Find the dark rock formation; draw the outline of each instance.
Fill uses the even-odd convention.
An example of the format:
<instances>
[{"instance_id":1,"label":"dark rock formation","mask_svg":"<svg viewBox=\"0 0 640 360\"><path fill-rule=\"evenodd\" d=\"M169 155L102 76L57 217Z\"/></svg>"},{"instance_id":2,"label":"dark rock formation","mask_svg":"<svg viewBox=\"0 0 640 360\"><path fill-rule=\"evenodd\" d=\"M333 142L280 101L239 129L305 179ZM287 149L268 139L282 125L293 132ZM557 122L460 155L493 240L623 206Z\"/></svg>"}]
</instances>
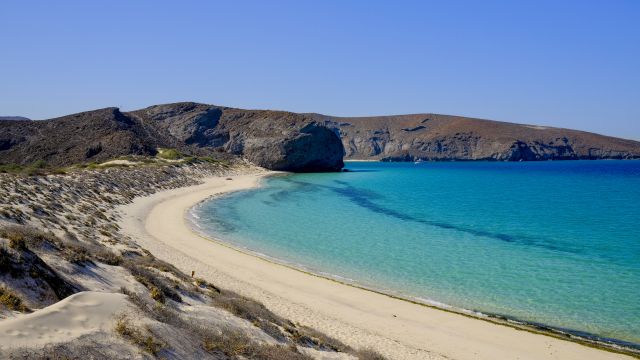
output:
<instances>
[{"instance_id":1,"label":"dark rock formation","mask_svg":"<svg viewBox=\"0 0 640 360\"><path fill-rule=\"evenodd\" d=\"M292 171L339 171L343 165L342 159L344 151L340 140L334 132L307 116L285 112L242 110L195 103L178 103L155 106L127 113L120 112L117 108L95 110L44 121L0 121L0 163L29 164L39 160L58 166L91 161L102 161L124 155L154 155L159 147L174 148L191 155L217 155L224 153L241 156L256 164L270 169Z\"/></svg>"},{"instance_id":2,"label":"dark rock formation","mask_svg":"<svg viewBox=\"0 0 640 360\"><path fill-rule=\"evenodd\" d=\"M316 171L339 171L343 166L342 158L344 152L339 138L329 129L307 116L288 112L234 109L209 105L188 103L154 106L130 113L137 119L155 129L157 133L170 135L167 141L174 147L190 153L212 149L242 156L255 164L271 169L301 172Z\"/></svg>"},{"instance_id":3,"label":"dark rock formation","mask_svg":"<svg viewBox=\"0 0 640 360\"><path fill-rule=\"evenodd\" d=\"M126 154L151 155L156 153L157 142L141 124L115 108L107 108L41 121L0 121L0 162L6 163L29 164L39 160L44 160L49 164L59 166L88 161L102 161Z\"/></svg>"},{"instance_id":4,"label":"dark rock formation","mask_svg":"<svg viewBox=\"0 0 640 360\"><path fill-rule=\"evenodd\" d=\"M326 116L318 114L308 114L313 118L329 127L339 134L344 145L347 159L375 159L391 161L440 160L487 160L510 161L561 160L576 159L627 159L640 158L640 142L573 130L517 124L461 117L431 114L351 118Z\"/></svg>"}]
</instances>

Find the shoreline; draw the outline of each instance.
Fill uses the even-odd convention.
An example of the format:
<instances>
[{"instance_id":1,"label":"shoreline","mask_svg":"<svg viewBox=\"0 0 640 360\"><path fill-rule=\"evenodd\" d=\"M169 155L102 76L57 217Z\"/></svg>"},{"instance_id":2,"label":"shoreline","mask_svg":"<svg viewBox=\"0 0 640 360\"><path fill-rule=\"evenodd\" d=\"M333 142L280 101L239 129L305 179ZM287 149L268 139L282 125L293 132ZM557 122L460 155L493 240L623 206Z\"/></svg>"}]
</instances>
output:
<instances>
[{"instance_id":1,"label":"shoreline","mask_svg":"<svg viewBox=\"0 0 640 360\"><path fill-rule=\"evenodd\" d=\"M487 314L482 317L406 298L335 279L269 259L197 233L187 223L186 216L191 208L213 196L258 186L261 179L276 172L265 172L258 174L207 178L204 184L161 192L145 197L135 199L133 204L124 206L123 231L156 256L175 265L183 271L196 271L196 276L202 277L262 302L274 312L333 336L353 347L370 347L394 359L450 358L463 359L509 359L518 357L524 359L603 359L626 358L613 345L579 338L542 325L531 324L521 325L518 320Z\"/></svg>"},{"instance_id":2,"label":"shoreline","mask_svg":"<svg viewBox=\"0 0 640 360\"><path fill-rule=\"evenodd\" d=\"M208 234L196 224L198 219L193 210L206 201L213 201L222 196L228 195L232 192L222 194L213 196L203 199L190 208L186 210L186 221L190 231L204 239L247 255L254 256L279 266L283 266L306 274L360 289L418 305L458 314L479 320L512 327L523 330L579 343L583 345L614 352L640 357L640 344L614 338L603 337L596 334L568 328L557 327L543 323L524 320L512 316L458 307L427 298L422 298L404 294L389 289L379 288L374 286L361 284L355 280L309 268L302 264L287 261L240 246ZM266 175L263 179L272 176L285 176L288 174L278 174Z\"/></svg>"},{"instance_id":3,"label":"shoreline","mask_svg":"<svg viewBox=\"0 0 640 360\"><path fill-rule=\"evenodd\" d=\"M355 280L324 272L311 269L301 264L285 261L278 258L237 245L223 239L210 236L200 229L195 228L197 219L193 219L194 215L190 210L206 201L213 201L219 196L212 196L200 201L188 210L187 220L190 230L197 236L241 253L259 258L275 265L281 266L343 285L352 287L418 305L452 313L491 323L512 327L522 330L579 343L585 346L623 354L629 354L640 358L640 344L630 342L613 338L609 338L578 330L553 326L538 322L523 320L512 316L495 313L491 313L454 306L431 299L417 297L399 293L392 290L361 284Z\"/></svg>"}]
</instances>

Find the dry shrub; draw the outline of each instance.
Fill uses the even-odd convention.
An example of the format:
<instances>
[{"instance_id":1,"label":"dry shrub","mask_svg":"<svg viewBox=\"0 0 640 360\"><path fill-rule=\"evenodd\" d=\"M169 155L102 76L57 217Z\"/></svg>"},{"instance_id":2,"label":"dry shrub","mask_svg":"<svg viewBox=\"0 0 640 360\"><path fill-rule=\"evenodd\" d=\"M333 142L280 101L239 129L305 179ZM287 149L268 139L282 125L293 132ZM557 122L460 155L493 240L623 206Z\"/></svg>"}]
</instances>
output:
<instances>
[{"instance_id":1,"label":"dry shrub","mask_svg":"<svg viewBox=\"0 0 640 360\"><path fill-rule=\"evenodd\" d=\"M358 351L353 355L356 355L359 360L386 360L386 358L382 355L375 351L370 349L362 349Z\"/></svg>"},{"instance_id":2,"label":"dry shrub","mask_svg":"<svg viewBox=\"0 0 640 360\"><path fill-rule=\"evenodd\" d=\"M36 249L41 249L46 245L59 251L59 255L66 260L72 263L80 265L91 264L95 261L99 261L111 265L118 265L122 263L122 257L98 244L60 239L53 234L44 232L27 226L12 225L0 229L0 236L9 239L9 246L17 250Z\"/></svg>"},{"instance_id":3,"label":"dry shrub","mask_svg":"<svg viewBox=\"0 0 640 360\"><path fill-rule=\"evenodd\" d=\"M346 345L337 340L323 334L310 328L301 326L297 327L289 321L275 314L269 310L262 304L256 301L242 296L229 291L223 291L217 295L213 296L212 304L217 307L222 308L241 318L249 321L275 339L283 341L288 337L279 329L282 328L289 334L289 338L298 345L315 348L319 350L348 352L352 350Z\"/></svg>"},{"instance_id":4,"label":"dry shrub","mask_svg":"<svg viewBox=\"0 0 640 360\"><path fill-rule=\"evenodd\" d=\"M21 312L28 312L30 311L26 306L21 299L10 290L0 286L0 303L10 310L20 311Z\"/></svg>"},{"instance_id":5,"label":"dry shrub","mask_svg":"<svg viewBox=\"0 0 640 360\"><path fill-rule=\"evenodd\" d=\"M118 318L116 322L115 330L117 334L132 342L133 343L154 356L157 356L158 352L163 348L163 344L155 339L153 335L150 331L143 331L132 324L129 318L123 315Z\"/></svg>"},{"instance_id":6,"label":"dry shrub","mask_svg":"<svg viewBox=\"0 0 640 360\"><path fill-rule=\"evenodd\" d=\"M195 278L194 280L196 285L200 288L208 289L209 290L216 293L220 294L221 290L217 287L201 278Z\"/></svg>"},{"instance_id":7,"label":"dry shrub","mask_svg":"<svg viewBox=\"0 0 640 360\"><path fill-rule=\"evenodd\" d=\"M154 286L152 286L150 290L150 294L151 298L160 303L165 303L166 299L162 291L158 288Z\"/></svg>"},{"instance_id":8,"label":"dry shrub","mask_svg":"<svg viewBox=\"0 0 640 360\"><path fill-rule=\"evenodd\" d=\"M43 243L48 242L53 243L55 238L53 234L40 231L30 227L17 225L12 225L0 228L0 236L9 239L9 246L17 250L24 250L27 248L37 248L41 247Z\"/></svg>"},{"instance_id":9,"label":"dry shrub","mask_svg":"<svg viewBox=\"0 0 640 360\"><path fill-rule=\"evenodd\" d=\"M146 287L150 291L153 298L157 301L164 302L164 298L168 298L177 302L182 302L182 298L174 288L176 284L172 285L168 279L150 270L146 267L144 262L140 262L135 259L130 259L123 262L123 266L129 270L136 280ZM154 298L154 292L156 293Z\"/></svg>"},{"instance_id":10,"label":"dry shrub","mask_svg":"<svg viewBox=\"0 0 640 360\"><path fill-rule=\"evenodd\" d=\"M264 360L310 360L311 358L298 352L295 346L285 346L256 343L245 334L238 331L223 331L219 332L209 331L202 329L201 332L203 349L213 354L218 354L232 358L242 358Z\"/></svg>"}]
</instances>

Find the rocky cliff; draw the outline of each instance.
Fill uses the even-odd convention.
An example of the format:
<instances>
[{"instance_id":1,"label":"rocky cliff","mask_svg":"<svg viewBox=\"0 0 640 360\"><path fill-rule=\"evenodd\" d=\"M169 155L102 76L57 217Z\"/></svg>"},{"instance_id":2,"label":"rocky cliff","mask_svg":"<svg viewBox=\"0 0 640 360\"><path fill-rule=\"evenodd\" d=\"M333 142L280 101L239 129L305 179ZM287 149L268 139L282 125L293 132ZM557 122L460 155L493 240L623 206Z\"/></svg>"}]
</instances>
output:
<instances>
[{"instance_id":1,"label":"rocky cliff","mask_svg":"<svg viewBox=\"0 0 640 360\"><path fill-rule=\"evenodd\" d=\"M339 171L343 166L342 157L344 152L340 139L333 131L305 115L279 111L245 110L190 103L154 106L133 112L129 115L163 135L163 139L174 147L189 152L194 152L213 149L242 156L257 165L275 170L302 171Z\"/></svg>"},{"instance_id":2,"label":"rocky cliff","mask_svg":"<svg viewBox=\"0 0 640 360\"><path fill-rule=\"evenodd\" d=\"M0 121L0 163L29 164L39 160L58 166L91 161L102 161L123 155L155 155L158 148L174 148L191 155L213 155L228 154L240 156L260 166L275 170L298 171L337 171L342 168L343 146L335 133L308 116L285 112L244 110L194 103L178 103L154 106L131 112L122 112L116 108L100 109L43 121Z\"/></svg>"},{"instance_id":3,"label":"rocky cliff","mask_svg":"<svg viewBox=\"0 0 640 360\"><path fill-rule=\"evenodd\" d=\"M317 114L307 114L340 134L344 146L346 159L372 159L393 161L434 160L488 160L511 161L560 160L577 159L625 159L640 158L640 142L611 137L580 131L549 127L517 124L479 119L433 114L423 114L371 117L334 117Z\"/></svg>"}]
</instances>

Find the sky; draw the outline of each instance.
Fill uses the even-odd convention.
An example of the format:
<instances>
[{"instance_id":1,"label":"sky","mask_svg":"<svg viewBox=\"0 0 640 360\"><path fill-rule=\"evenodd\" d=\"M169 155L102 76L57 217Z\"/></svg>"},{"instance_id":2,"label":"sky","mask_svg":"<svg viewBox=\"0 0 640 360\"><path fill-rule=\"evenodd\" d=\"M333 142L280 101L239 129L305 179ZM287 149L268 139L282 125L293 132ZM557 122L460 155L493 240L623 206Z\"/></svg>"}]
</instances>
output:
<instances>
[{"instance_id":1,"label":"sky","mask_svg":"<svg viewBox=\"0 0 640 360\"><path fill-rule=\"evenodd\" d=\"M20 115L39 120L114 105L126 111L161 103L191 101L243 108L314 112L339 116L360 116L428 112L581 129L640 141L640 0L522 1L378 1L374 0L172 1L147 0L63 1L3 0L0 4L0 115Z\"/></svg>"}]
</instances>

